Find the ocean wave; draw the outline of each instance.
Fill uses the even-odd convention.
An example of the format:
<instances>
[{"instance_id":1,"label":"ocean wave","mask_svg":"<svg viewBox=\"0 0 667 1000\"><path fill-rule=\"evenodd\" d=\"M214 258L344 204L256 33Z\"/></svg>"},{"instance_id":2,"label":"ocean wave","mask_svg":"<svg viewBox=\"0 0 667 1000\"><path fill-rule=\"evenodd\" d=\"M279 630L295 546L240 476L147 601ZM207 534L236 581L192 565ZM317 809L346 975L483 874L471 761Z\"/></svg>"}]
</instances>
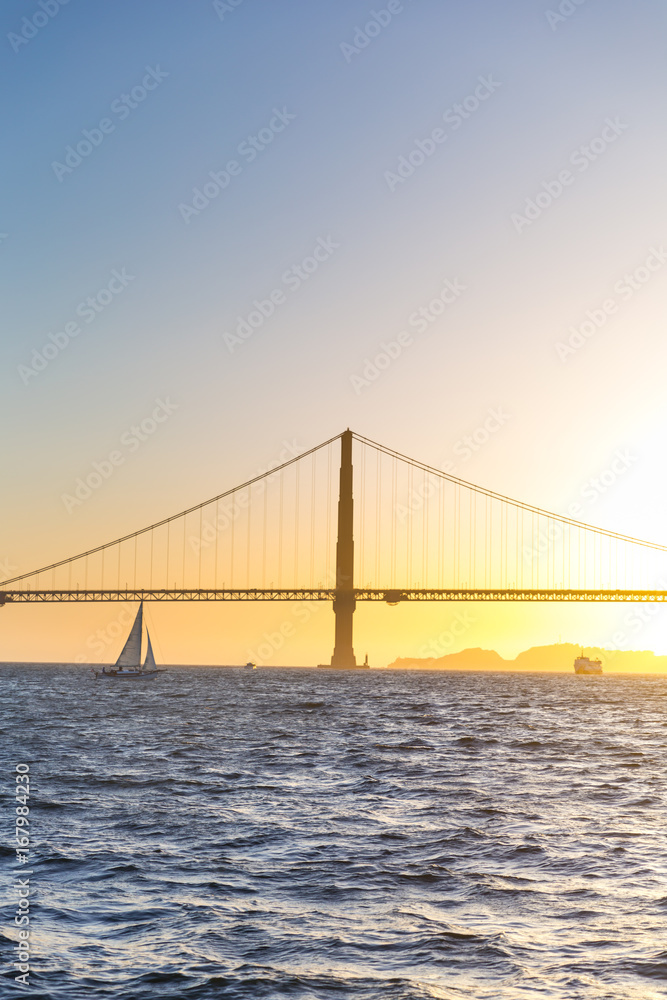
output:
<instances>
[{"instance_id":1,"label":"ocean wave","mask_svg":"<svg viewBox=\"0 0 667 1000\"><path fill-rule=\"evenodd\" d=\"M248 698L239 687L239 672L192 668L171 678L172 687L82 702L75 671L33 667L34 698L0 710L5 746L16 745L31 725L31 877L36 935L34 990L24 995L52 1000L246 997L365 1000L602 1000L643 1000L667 978L667 957L651 947L667 907L662 859L662 815L667 771L661 686L627 679L623 699L594 704L564 676L445 674L348 677L313 671L277 671ZM12 848L0 843L4 864L19 874ZM8 926L5 944L17 941Z\"/></svg>"}]
</instances>

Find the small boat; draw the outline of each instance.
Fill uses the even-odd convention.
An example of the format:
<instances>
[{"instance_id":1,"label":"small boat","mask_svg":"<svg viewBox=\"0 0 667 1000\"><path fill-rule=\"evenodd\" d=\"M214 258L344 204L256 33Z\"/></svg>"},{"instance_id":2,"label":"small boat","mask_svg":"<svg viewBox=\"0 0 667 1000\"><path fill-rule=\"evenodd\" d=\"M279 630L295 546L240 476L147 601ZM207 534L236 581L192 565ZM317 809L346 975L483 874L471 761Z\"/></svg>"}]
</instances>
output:
<instances>
[{"instance_id":1,"label":"small boat","mask_svg":"<svg viewBox=\"0 0 667 1000\"><path fill-rule=\"evenodd\" d=\"M256 668L256 664L250 661L248 661L245 665L243 669L248 670L255 670Z\"/></svg>"},{"instance_id":2,"label":"small boat","mask_svg":"<svg viewBox=\"0 0 667 1000\"><path fill-rule=\"evenodd\" d=\"M578 674L587 674L602 675L602 665L600 659L592 660L585 656L584 656L583 648L580 656L575 659L574 664L574 671Z\"/></svg>"},{"instance_id":3,"label":"small boat","mask_svg":"<svg viewBox=\"0 0 667 1000\"><path fill-rule=\"evenodd\" d=\"M152 678L164 671L157 668L149 632L146 626L147 647L145 659L142 666L141 661L141 652L143 625L143 601L138 611L127 640L114 666L109 668L103 667L101 671L94 670L95 679L106 678L117 680L140 680Z\"/></svg>"}]
</instances>

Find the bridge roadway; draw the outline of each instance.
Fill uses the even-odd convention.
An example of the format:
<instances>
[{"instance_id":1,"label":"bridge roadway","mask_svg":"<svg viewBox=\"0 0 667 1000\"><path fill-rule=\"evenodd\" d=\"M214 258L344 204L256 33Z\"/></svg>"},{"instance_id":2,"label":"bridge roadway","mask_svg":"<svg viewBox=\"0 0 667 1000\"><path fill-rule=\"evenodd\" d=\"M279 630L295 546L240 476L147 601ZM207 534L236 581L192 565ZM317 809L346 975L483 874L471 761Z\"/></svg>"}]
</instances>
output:
<instances>
[{"instance_id":1,"label":"bridge roadway","mask_svg":"<svg viewBox=\"0 0 667 1000\"><path fill-rule=\"evenodd\" d=\"M405 602L425 601L576 602L667 602L667 590L656 590L490 589L420 589L356 588L352 591L323 588L290 589L284 588L252 589L154 589L128 588L120 590L48 590L0 591L0 606L6 604L60 602L72 603L93 602L157 601L332 601L344 595L357 601L375 601L394 605Z\"/></svg>"}]
</instances>

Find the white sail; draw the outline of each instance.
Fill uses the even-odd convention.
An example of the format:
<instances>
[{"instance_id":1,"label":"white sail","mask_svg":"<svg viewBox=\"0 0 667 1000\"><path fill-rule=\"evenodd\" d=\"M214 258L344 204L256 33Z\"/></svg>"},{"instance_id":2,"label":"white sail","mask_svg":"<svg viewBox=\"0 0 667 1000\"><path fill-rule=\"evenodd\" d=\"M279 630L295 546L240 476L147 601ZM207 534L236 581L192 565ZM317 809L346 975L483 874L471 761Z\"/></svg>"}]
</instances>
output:
<instances>
[{"instance_id":1,"label":"white sail","mask_svg":"<svg viewBox=\"0 0 667 1000\"><path fill-rule=\"evenodd\" d=\"M141 603L133 625L127 640L116 663L116 668L139 668L141 663L141 649L143 618L143 603Z\"/></svg>"},{"instance_id":2,"label":"white sail","mask_svg":"<svg viewBox=\"0 0 667 1000\"><path fill-rule=\"evenodd\" d=\"M157 667L153 652L152 645L148 628L146 628L147 642L147 648L145 660L143 666L143 670L156 670Z\"/></svg>"}]
</instances>

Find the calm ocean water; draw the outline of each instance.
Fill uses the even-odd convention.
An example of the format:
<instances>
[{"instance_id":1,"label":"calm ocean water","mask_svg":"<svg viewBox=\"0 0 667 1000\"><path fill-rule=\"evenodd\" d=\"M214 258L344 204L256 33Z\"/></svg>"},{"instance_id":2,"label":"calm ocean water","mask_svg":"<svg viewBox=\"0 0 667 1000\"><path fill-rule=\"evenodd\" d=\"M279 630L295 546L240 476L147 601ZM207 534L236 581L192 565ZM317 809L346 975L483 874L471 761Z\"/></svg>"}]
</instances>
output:
<instances>
[{"instance_id":1,"label":"calm ocean water","mask_svg":"<svg viewBox=\"0 0 667 1000\"><path fill-rule=\"evenodd\" d=\"M6 955L15 939L13 808L14 767L24 761L30 766L32 987L23 991L6 970L2 995L80 1000L94 998L296 998L382 1000L558 998L650 998L667 996L667 679L657 677L379 672L345 673L313 670L177 668L143 685L93 682L84 668L4 666L0 670L4 698L1 716L5 833L2 838L7 884L2 929Z\"/></svg>"}]
</instances>

